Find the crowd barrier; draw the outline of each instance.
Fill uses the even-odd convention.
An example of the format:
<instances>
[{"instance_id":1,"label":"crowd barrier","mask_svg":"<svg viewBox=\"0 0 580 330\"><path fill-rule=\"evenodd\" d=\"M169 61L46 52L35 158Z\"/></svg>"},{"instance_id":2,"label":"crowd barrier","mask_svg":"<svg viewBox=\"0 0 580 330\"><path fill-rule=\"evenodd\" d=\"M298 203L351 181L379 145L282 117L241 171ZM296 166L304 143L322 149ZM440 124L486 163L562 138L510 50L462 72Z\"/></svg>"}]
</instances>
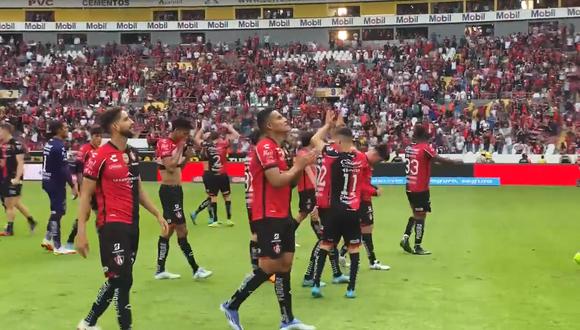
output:
<instances>
[{"instance_id":1,"label":"crowd barrier","mask_svg":"<svg viewBox=\"0 0 580 330\"><path fill-rule=\"evenodd\" d=\"M511 185L554 186L576 186L580 184L580 166L573 164L462 164L460 165L433 165L431 184L447 186L488 186ZM377 184L392 185L405 185L405 163L382 163L376 165L373 174L373 182ZM194 162L186 164L182 171L182 182L200 182L203 174L203 164L199 162ZM156 162L141 162L141 177L143 181L160 181L160 176ZM226 171L234 182L242 182L244 177L244 163L233 162L226 165ZM28 163L25 167L25 180L41 180L41 164Z\"/></svg>"}]
</instances>

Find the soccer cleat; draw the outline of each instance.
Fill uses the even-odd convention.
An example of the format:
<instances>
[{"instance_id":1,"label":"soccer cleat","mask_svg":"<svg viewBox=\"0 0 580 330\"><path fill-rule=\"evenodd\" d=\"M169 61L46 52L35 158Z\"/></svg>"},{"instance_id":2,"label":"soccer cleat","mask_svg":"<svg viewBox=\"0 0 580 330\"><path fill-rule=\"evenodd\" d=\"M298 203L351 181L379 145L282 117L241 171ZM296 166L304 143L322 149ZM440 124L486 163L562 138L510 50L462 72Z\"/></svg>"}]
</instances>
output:
<instances>
[{"instance_id":1,"label":"soccer cleat","mask_svg":"<svg viewBox=\"0 0 580 330\"><path fill-rule=\"evenodd\" d=\"M305 279L304 278L302 285L302 287L313 287L314 285L314 280L310 279L311 280ZM325 287L327 285L326 283L321 281L320 283L320 287Z\"/></svg>"},{"instance_id":2,"label":"soccer cleat","mask_svg":"<svg viewBox=\"0 0 580 330\"><path fill-rule=\"evenodd\" d=\"M225 315L232 330L243 330L243 328L240 322L238 310L233 310L228 308L226 303L224 303L220 305L220 309Z\"/></svg>"},{"instance_id":3,"label":"soccer cleat","mask_svg":"<svg viewBox=\"0 0 580 330\"><path fill-rule=\"evenodd\" d=\"M314 330L317 328L316 327L302 323L301 321L295 318L295 319L289 322L281 322L280 329L281 330Z\"/></svg>"},{"instance_id":4,"label":"soccer cleat","mask_svg":"<svg viewBox=\"0 0 580 330\"><path fill-rule=\"evenodd\" d=\"M74 245L74 243L66 243L65 247L67 248L65 249L74 250L75 250Z\"/></svg>"},{"instance_id":5,"label":"soccer cleat","mask_svg":"<svg viewBox=\"0 0 580 330\"><path fill-rule=\"evenodd\" d=\"M169 279L169 280L182 278L181 277L181 275L177 274L170 273L170 272L165 271L163 272L157 273L154 275L154 279L159 280L164 280Z\"/></svg>"},{"instance_id":6,"label":"soccer cleat","mask_svg":"<svg viewBox=\"0 0 580 330\"><path fill-rule=\"evenodd\" d=\"M390 270L391 267L387 265L382 265L379 260L375 260L375 261L371 266L370 264L370 269L373 270L381 270L385 271Z\"/></svg>"},{"instance_id":7,"label":"soccer cleat","mask_svg":"<svg viewBox=\"0 0 580 330\"><path fill-rule=\"evenodd\" d=\"M345 284L350 282L350 278L349 277L345 275L340 275L342 276L335 277L333 278L332 283L335 284Z\"/></svg>"},{"instance_id":8,"label":"soccer cleat","mask_svg":"<svg viewBox=\"0 0 580 330\"><path fill-rule=\"evenodd\" d=\"M234 222L228 219L225 224L225 225L229 227L233 227L235 225Z\"/></svg>"},{"instance_id":9,"label":"soccer cleat","mask_svg":"<svg viewBox=\"0 0 580 330\"><path fill-rule=\"evenodd\" d=\"M356 298L356 295L354 290L347 290L346 295L345 293L345 297L349 299L353 299Z\"/></svg>"},{"instance_id":10,"label":"soccer cleat","mask_svg":"<svg viewBox=\"0 0 580 330\"><path fill-rule=\"evenodd\" d=\"M343 268L346 268L347 266L347 261L345 256L339 256L339 266Z\"/></svg>"},{"instance_id":11,"label":"soccer cleat","mask_svg":"<svg viewBox=\"0 0 580 330\"><path fill-rule=\"evenodd\" d=\"M208 227L215 228L219 228L221 225L221 223L217 222L211 222L208 226Z\"/></svg>"},{"instance_id":12,"label":"soccer cleat","mask_svg":"<svg viewBox=\"0 0 580 330\"><path fill-rule=\"evenodd\" d=\"M415 247L414 254L417 255L430 255L431 253L430 251L426 250L423 249L420 245L416 245Z\"/></svg>"},{"instance_id":13,"label":"soccer cleat","mask_svg":"<svg viewBox=\"0 0 580 330\"><path fill-rule=\"evenodd\" d=\"M400 242L400 245L403 250L409 253L414 254L414 252L410 245L409 240L409 236L406 235L405 234Z\"/></svg>"},{"instance_id":14,"label":"soccer cleat","mask_svg":"<svg viewBox=\"0 0 580 330\"><path fill-rule=\"evenodd\" d=\"M204 279L209 277L214 273L201 267L199 267L197 271L194 273L193 277L195 280L200 279Z\"/></svg>"},{"instance_id":15,"label":"soccer cleat","mask_svg":"<svg viewBox=\"0 0 580 330\"><path fill-rule=\"evenodd\" d=\"M96 326L90 326L85 320L81 320L77 326L76 330L101 330L101 328L95 325Z\"/></svg>"},{"instance_id":16,"label":"soccer cleat","mask_svg":"<svg viewBox=\"0 0 580 330\"><path fill-rule=\"evenodd\" d=\"M74 250L72 250L65 248L67 247L61 246L60 248L56 249L53 250L54 255L58 255L56 256L63 255L72 255L78 253Z\"/></svg>"},{"instance_id":17,"label":"soccer cleat","mask_svg":"<svg viewBox=\"0 0 580 330\"><path fill-rule=\"evenodd\" d=\"M193 224L193 225L197 225L196 221L197 213L198 212L194 211L190 213L190 217Z\"/></svg>"},{"instance_id":18,"label":"soccer cleat","mask_svg":"<svg viewBox=\"0 0 580 330\"><path fill-rule=\"evenodd\" d=\"M313 286L311 289L311 294L313 298L319 298L323 297L322 293L320 289L320 287Z\"/></svg>"},{"instance_id":19,"label":"soccer cleat","mask_svg":"<svg viewBox=\"0 0 580 330\"><path fill-rule=\"evenodd\" d=\"M14 236L14 233L13 232L3 231L1 233L0 231L0 236Z\"/></svg>"},{"instance_id":20,"label":"soccer cleat","mask_svg":"<svg viewBox=\"0 0 580 330\"><path fill-rule=\"evenodd\" d=\"M41 243L41 247L48 251L52 251L54 250L54 246L52 241L46 239L42 239L44 240Z\"/></svg>"}]
</instances>

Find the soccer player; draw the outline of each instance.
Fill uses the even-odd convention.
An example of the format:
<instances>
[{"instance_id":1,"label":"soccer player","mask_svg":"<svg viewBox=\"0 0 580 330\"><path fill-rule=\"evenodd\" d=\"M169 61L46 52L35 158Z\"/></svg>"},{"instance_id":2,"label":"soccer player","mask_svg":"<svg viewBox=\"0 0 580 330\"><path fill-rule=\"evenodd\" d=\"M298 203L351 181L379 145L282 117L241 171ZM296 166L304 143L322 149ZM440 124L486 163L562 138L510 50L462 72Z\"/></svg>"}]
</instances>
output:
<instances>
[{"instance_id":1,"label":"soccer player","mask_svg":"<svg viewBox=\"0 0 580 330\"><path fill-rule=\"evenodd\" d=\"M227 302L223 303L220 308L225 314L232 329L237 330L243 329L240 323L238 311L241 304L263 283L268 280L271 274L276 274L275 289L278 300L282 317L280 329L285 330L295 329L302 330L310 330L316 328L300 321L294 317L292 310L292 300L290 282L290 274L292 266L295 247L294 225L290 215L291 186L295 183L306 166L313 163L315 159L314 153L297 157L292 168L288 167L281 145L290 130L287 119L277 111L272 109L259 111L257 121L262 137L253 150L250 164L251 186L253 192L251 225L257 237L260 254L259 265Z\"/></svg>"},{"instance_id":2,"label":"soccer player","mask_svg":"<svg viewBox=\"0 0 580 330\"><path fill-rule=\"evenodd\" d=\"M5 209L8 222L4 231L0 232L0 236L14 236L14 230L15 210L18 209L27 219L31 233L33 232L37 223L30 214L28 210L22 203L20 199L22 187L22 181L24 170L24 149L21 143L12 137L14 129L12 125L8 123L0 123L0 141L2 144L2 179L0 182L0 193Z\"/></svg>"},{"instance_id":3,"label":"soccer player","mask_svg":"<svg viewBox=\"0 0 580 330\"><path fill-rule=\"evenodd\" d=\"M99 148L102 142L102 129L97 126L91 128L89 132L91 137L89 142L83 145L77 153L74 167L75 171L77 185L80 187L82 183L82 175L84 170L84 166L93 153ZM66 249L74 249L74 239L76 236L78 229L78 219L75 219L72 229L67 240ZM91 200L91 206L92 210L96 213L97 209L95 196L93 196Z\"/></svg>"},{"instance_id":4,"label":"soccer player","mask_svg":"<svg viewBox=\"0 0 580 330\"><path fill-rule=\"evenodd\" d=\"M98 207L97 222L101 261L107 279L101 288L86 318L80 321L77 330L97 330L96 324L98 319L108 307L111 301L115 302L118 322L122 330L132 329L132 311L130 303L130 292L133 281L133 265L137 255L139 240L139 204L146 208L156 219L161 227L162 235L166 235L168 231L168 224L142 188L139 172L139 158L137 150L127 144L127 140L134 135L132 129L134 124L126 112L117 107L100 114L101 127L104 131L111 134L111 140L96 151L85 165L83 182L78 215L79 222L76 246L79 253L86 258L89 248L86 230L86 224L89 218L91 205L91 195L96 194Z\"/></svg>"},{"instance_id":5,"label":"soccer player","mask_svg":"<svg viewBox=\"0 0 580 330\"><path fill-rule=\"evenodd\" d=\"M316 191L317 175L315 174L316 168L312 165L305 168L298 184L299 200L299 213L297 221L301 223L310 213L311 221L311 226L317 238L317 240L311 252L309 264L305 273L302 286L305 287L311 287L315 284L313 278L315 261L320 251L320 245L322 242L322 233L323 229L320 221L316 207ZM336 250L329 251L329 259L333 274L332 284L337 284L348 283L348 277L343 275L338 262L338 255ZM298 156L312 152L313 148L311 144L312 133L304 133L301 138L302 149L298 151ZM327 286L325 282L320 282L321 287ZM323 158L318 156L319 163Z\"/></svg>"},{"instance_id":6,"label":"soccer player","mask_svg":"<svg viewBox=\"0 0 580 330\"><path fill-rule=\"evenodd\" d=\"M323 139L331 129L335 117L333 111L327 111L325 124L312 138L311 142L316 150L320 150L324 156L322 165L320 169L318 184L317 201L318 208L323 227L322 240L319 253L315 262L314 285L311 291L313 297L317 298L322 297L320 286L320 281L326 258L329 252L336 249L338 243L342 237L347 245L351 261L349 281L346 294L346 298L356 298L355 289L360 258L359 251L361 240L361 231L358 211L360 207L362 188L361 171L366 162L363 154L355 149L353 141L353 135L351 130L345 127L335 131L335 140L333 145L326 144Z\"/></svg>"},{"instance_id":7,"label":"soccer player","mask_svg":"<svg viewBox=\"0 0 580 330\"><path fill-rule=\"evenodd\" d=\"M252 176L250 170L250 164L251 164L255 146L258 142L260 138L260 134L259 130L253 130L250 134L249 138L250 140L251 146L248 152L244 166L245 178L244 183L246 202L246 208L250 225L251 235L249 246L250 258L253 272L259 267L259 255L260 251L258 243L257 235L254 231L251 225L252 221L252 209L253 197Z\"/></svg>"},{"instance_id":8,"label":"soccer player","mask_svg":"<svg viewBox=\"0 0 580 330\"><path fill-rule=\"evenodd\" d=\"M165 265L169 250L169 241L174 232L177 234L177 238L178 244L192 269L194 279L203 279L212 275L212 272L206 270L198 265L194 257L192 249L187 238L188 233L185 221L185 216L183 210L183 189L181 185L181 168L187 163L187 159L192 156L192 152L185 143L190 133L192 126L189 120L182 118L178 118L172 122L172 131L169 137L161 139L157 142L156 157L159 167L161 175L161 184L159 190L159 196L163 210L163 216L167 221L169 225L169 232L165 235L160 235L158 241L158 248L157 269L154 278L158 280L167 279L176 279L181 277L180 275L171 273L165 270Z\"/></svg>"},{"instance_id":9,"label":"soccer player","mask_svg":"<svg viewBox=\"0 0 580 330\"><path fill-rule=\"evenodd\" d=\"M41 244L42 247L48 250L53 250L55 255L60 255L75 254L76 252L61 245L61 220L66 212L66 184L68 183L71 188L75 199L78 195L78 190L77 185L73 180L69 165L67 159L67 154L64 142L68 134L68 127L66 123L59 121L53 121L49 123L48 130L52 137L46 144L43 150L42 187L47 194L50 200L50 215L45 236Z\"/></svg>"},{"instance_id":10,"label":"soccer player","mask_svg":"<svg viewBox=\"0 0 580 330\"><path fill-rule=\"evenodd\" d=\"M228 130L227 134L221 135L217 132L211 132L209 135L209 141L203 141L204 126L195 133L194 142L203 148L207 157L207 162L204 162L205 171L203 176L203 180L207 194L210 199L209 209L211 220L209 227L219 227L221 224L218 219L217 204L218 193L221 193L225 202L227 218L226 225L233 226L234 224L231 220L231 199L230 180L226 172L227 154L229 148L232 140L239 138L239 134L229 123L222 126ZM191 214L191 218L194 222L197 215L196 211Z\"/></svg>"},{"instance_id":11,"label":"soccer player","mask_svg":"<svg viewBox=\"0 0 580 330\"><path fill-rule=\"evenodd\" d=\"M423 125L417 124L414 128L413 138L415 143L405 149L406 176L406 194L412 210L412 215L409 219L402 239L399 244L406 252L417 255L430 255L430 251L423 249L421 245L425 230L425 221L427 213L431 211L429 184L431 173L431 163L454 164L459 164L464 163L460 160L452 160L438 156L436 152L429 144L429 134ZM415 228L415 237L414 248L411 248L409 240L413 227Z\"/></svg>"}]
</instances>

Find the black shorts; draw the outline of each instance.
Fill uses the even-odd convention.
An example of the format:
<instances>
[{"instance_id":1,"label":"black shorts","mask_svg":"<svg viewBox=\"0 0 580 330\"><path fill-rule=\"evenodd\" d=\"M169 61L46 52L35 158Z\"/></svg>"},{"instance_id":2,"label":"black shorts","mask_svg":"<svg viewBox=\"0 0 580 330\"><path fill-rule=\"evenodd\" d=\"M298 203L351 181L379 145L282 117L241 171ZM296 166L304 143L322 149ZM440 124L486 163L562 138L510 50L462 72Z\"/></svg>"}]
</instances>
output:
<instances>
[{"instance_id":1,"label":"black shorts","mask_svg":"<svg viewBox=\"0 0 580 330\"><path fill-rule=\"evenodd\" d=\"M361 242L361 227L359 217L359 213L356 211L349 211L333 209L319 209L319 214L323 228L322 233L322 239L323 241L337 245L342 237L347 245L359 245Z\"/></svg>"},{"instance_id":2,"label":"black shorts","mask_svg":"<svg viewBox=\"0 0 580 330\"><path fill-rule=\"evenodd\" d=\"M163 213L163 217L167 220L168 224L174 224L179 225L185 223L183 208L183 191L182 186L178 185L164 185L162 184L159 189L159 197L162 205Z\"/></svg>"},{"instance_id":3,"label":"black shorts","mask_svg":"<svg viewBox=\"0 0 580 330\"><path fill-rule=\"evenodd\" d=\"M429 190L421 192L406 192L408 200L414 212L431 212L430 191Z\"/></svg>"},{"instance_id":4,"label":"black shorts","mask_svg":"<svg viewBox=\"0 0 580 330\"><path fill-rule=\"evenodd\" d=\"M360 222L361 226L365 227L366 226L370 226L374 224L374 217L372 203L370 202L361 201L359 212Z\"/></svg>"},{"instance_id":5,"label":"black shorts","mask_svg":"<svg viewBox=\"0 0 580 330\"><path fill-rule=\"evenodd\" d=\"M294 225L291 218L282 219L266 218L264 220L252 221L251 226L253 232L257 234L258 245L260 249L260 256L275 259L279 258L284 253L295 253L295 240Z\"/></svg>"},{"instance_id":6,"label":"black shorts","mask_svg":"<svg viewBox=\"0 0 580 330\"><path fill-rule=\"evenodd\" d=\"M127 279L131 279L133 266L137 254L139 242L139 230L137 226L123 223L114 222L112 223L107 223L98 230L100 249L101 262L105 276L108 278L114 278L119 277Z\"/></svg>"},{"instance_id":7,"label":"black shorts","mask_svg":"<svg viewBox=\"0 0 580 330\"><path fill-rule=\"evenodd\" d=\"M22 184L20 184L14 185L9 182L3 181L0 187L0 192L3 198L19 197L21 194L22 188Z\"/></svg>"},{"instance_id":8,"label":"black shorts","mask_svg":"<svg viewBox=\"0 0 580 330\"><path fill-rule=\"evenodd\" d=\"M203 181L207 194L211 196L217 196L220 191L224 195L230 194L230 182L229 178L227 174L216 174L210 171L205 171L203 177Z\"/></svg>"},{"instance_id":9,"label":"black shorts","mask_svg":"<svg viewBox=\"0 0 580 330\"><path fill-rule=\"evenodd\" d=\"M299 212L305 214L310 214L314 209L316 205L316 193L314 189L310 189L299 192Z\"/></svg>"}]
</instances>

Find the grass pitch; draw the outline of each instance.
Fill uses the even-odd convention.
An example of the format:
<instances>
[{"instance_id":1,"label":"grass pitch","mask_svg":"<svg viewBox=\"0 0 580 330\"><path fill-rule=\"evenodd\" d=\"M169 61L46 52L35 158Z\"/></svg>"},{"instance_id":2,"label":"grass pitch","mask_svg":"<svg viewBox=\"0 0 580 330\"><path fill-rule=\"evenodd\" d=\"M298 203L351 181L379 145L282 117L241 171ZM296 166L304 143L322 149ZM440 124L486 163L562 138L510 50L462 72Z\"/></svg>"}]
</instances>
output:
<instances>
[{"instance_id":1,"label":"grass pitch","mask_svg":"<svg viewBox=\"0 0 580 330\"><path fill-rule=\"evenodd\" d=\"M427 220L424 246L433 251L434 255L422 257L404 254L397 245L409 215L403 187L384 187L384 195L374 200L375 214L374 242L379 260L393 267L389 272L369 271L365 251L361 251L361 266L357 287L358 299L348 300L343 297L346 287L331 285L323 289L324 299L313 300L309 290L300 287L314 239L309 225L303 225L298 231L293 281L294 313L298 318L323 330L346 329L408 329L417 330L440 329L577 329L580 306L580 267L571 260L575 252L580 249L578 209L580 192L577 188L527 187L476 188L440 187L432 189L433 212ZM229 329L218 306L231 295L250 270L248 252L249 233L241 185L233 185L234 228L207 228L207 211L200 215L197 227L188 222L189 239L199 264L215 272L213 277L203 282L192 281L190 269L176 242L172 238L167 270L183 275L181 279L172 281L154 281L153 274L155 269L158 226L152 218L142 209L140 249L136 265L131 299L135 329L153 330L160 329ZM90 232L91 252L87 261L78 256L53 256L39 247L48 217L48 199L38 183L25 183L23 200L40 224L35 235L28 234L25 220L19 214L16 223L16 237L0 238L0 329L74 329L79 320L85 317L103 281L95 232ZM279 312L272 284L266 283L241 307L240 314L244 327L249 330L278 329ZM187 214L204 199L201 184L187 184L185 188L185 205ZM63 220L63 239L65 241L76 213L77 201L68 200L68 213ZM98 323L104 330L118 329L112 305ZM157 184L148 183L144 186L158 205ZM219 201L220 219L225 219L224 205ZM330 281L330 268L327 264L323 280Z\"/></svg>"}]
</instances>

